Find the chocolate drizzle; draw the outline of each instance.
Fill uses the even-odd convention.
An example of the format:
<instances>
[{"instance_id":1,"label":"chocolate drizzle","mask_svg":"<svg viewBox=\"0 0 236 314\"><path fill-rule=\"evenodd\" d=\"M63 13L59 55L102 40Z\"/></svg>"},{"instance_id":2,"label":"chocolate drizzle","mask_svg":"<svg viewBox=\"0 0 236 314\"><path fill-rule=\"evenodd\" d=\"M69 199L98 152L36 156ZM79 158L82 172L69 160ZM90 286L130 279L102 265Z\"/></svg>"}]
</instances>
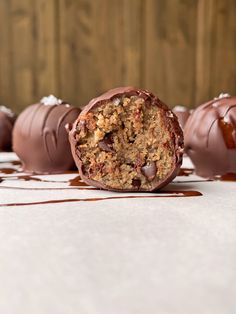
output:
<instances>
[{"instance_id":1,"label":"chocolate drizzle","mask_svg":"<svg viewBox=\"0 0 236 314\"><path fill-rule=\"evenodd\" d=\"M75 178L71 179L68 181L70 187L71 186L75 186L73 187L78 186L76 187L80 186L78 187L84 186L88 186L85 182L81 181L81 180L80 176L76 176Z\"/></svg>"},{"instance_id":2,"label":"chocolate drizzle","mask_svg":"<svg viewBox=\"0 0 236 314\"><path fill-rule=\"evenodd\" d=\"M81 180L80 176L78 176L78 172L70 171L66 171L62 174L75 174L75 177L66 181L54 180L50 180L37 177L34 175L30 175L24 174L21 170L14 167L10 167L6 168L0 168L0 172L7 176L0 177L0 182L11 181L31 181L53 183L65 183L68 185L65 187L32 187L12 186L0 185L0 189L25 190L40 190L42 191L49 190L98 190L100 189L89 186ZM199 192L194 190L181 190L163 190L158 192L151 195L146 195L146 192L142 195L113 196L104 197L78 198L70 198L66 199L50 200L35 202L21 202L0 204L0 207L7 206L7 207L20 206L40 205L49 204L77 202L95 202L108 200L129 199L167 198L180 197L194 197L203 195ZM18 161L6 161L0 163L4 164L12 164L12 166L18 166L22 164ZM17 176L13 176L14 173L17 173Z\"/></svg>"},{"instance_id":3,"label":"chocolate drizzle","mask_svg":"<svg viewBox=\"0 0 236 314\"><path fill-rule=\"evenodd\" d=\"M195 191L164 191L166 192L159 191L158 194L160 195L147 195L137 196L139 195L119 196L104 197L96 198L86 198L70 199L54 200L42 201L38 202L18 203L12 203L0 204L0 207L7 206L26 206L35 205L52 204L59 203L80 202L88 202L101 201L119 199L136 199L159 198L180 197L185 197L202 196L201 192ZM170 194L168 195L163 195L165 194Z\"/></svg>"},{"instance_id":4,"label":"chocolate drizzle","mask_svg":"<svg viewBox=\"0 0 236 314\"><path fill-rule=\"evenodd\" d=\"M57 203L78 202L89 202L102 201L116 199L137 199L150 198L187 197L201 196L202 194L200 192L191 190L187 191L179 190L172 191L174 190L167 191L160 191L152 195L137 195L117 196L94 198L86 198L50 200L46 201L35 202L31 202L27 203L28 202L10 203L0 204L0 207L7 206L7 207L16 206L27 206L34 205L53 204ZM61 188L50 188L27 187L18 187L0 186L0 189L33 190L68 190L72 189L87 190L99 190L89 186L81 180L80 176L76 176L76 177L67 181L57 181L38 178L33 175L27 175L21 174L17 176L12 176L4 177L0 178L0 182L5 181L19 180L28 181L48 182L55 183L55 182L62 183L66 183L71 187ZM8 173L12 173L17 170L13 168L3 168L4 170L8 169ZM64 174L74 173L68 171ZM74 187L76 188L69 188Z\"/></svg>"},{"instance_id":5,"label":"chocolate drizzle","mask_svg":"<svg viewBox=\"0 0 236 314\"><path fill-rule=\"evenodd\" d=\"M0 168L0 174L13 174L18 172L16 169L12 168Z\"/></svg>"},{"instance_id":6,"label":"chocolate drizzle","mask_svg":"<svg viewBox=\"0 0 236 314\"><path fill-rule=\"evenodd\" d=\"M189 168L180 168L179 172L177 176L191 176L189 175L193 174L194 170L195 169Z\"/></svg>"},{"instance_id":7,"label":"chocolate drizzle","mask_svg":"<svg viewBox=\"0 0 236 314\"><path fill-rule=\"evenodd\" d=\"M219 120L218 118L218 123L222 133L224 140L225 143L227 148L230 149L235 149L236 147L235 138L234 140L235 134L235 128L232 123L229 123L224 120L224 118L220 118Z\"/></svg>"},{"instance_id":8,"label":"chocolate drizzle","mask_svg":"<svg viewBox=\"0 0 236 314\"><path fill-rule=\"evenodd\" d=\"M221 176L216 176L215 179L218 180L223 181L227 181L236 182L236 173L229 173L225 174Z\"/></svg>"},{"instance_id":9,"label":"chocolate drizzle","mask_svg":"<svg viewBox=\"0 0 236 314\"><path fill-rule=\"evenodd\" d=\"M82 181L81 180L79 176L77 176L74 178L67 181L63 181L51 180L44 179L36 177L33 175L26 175L22 174L17 176L1 177L2 181L15 181L13 180L22 181L34 181L52 183L68 183L70 187L71 186L88 186L87 184ZM9 173L4 172L2 173L8 174L12 173L10 171L11 169L6 168L8 171L9 169ZM2 169L0 167L0 174Z\"/></svg>"}]
</instances>

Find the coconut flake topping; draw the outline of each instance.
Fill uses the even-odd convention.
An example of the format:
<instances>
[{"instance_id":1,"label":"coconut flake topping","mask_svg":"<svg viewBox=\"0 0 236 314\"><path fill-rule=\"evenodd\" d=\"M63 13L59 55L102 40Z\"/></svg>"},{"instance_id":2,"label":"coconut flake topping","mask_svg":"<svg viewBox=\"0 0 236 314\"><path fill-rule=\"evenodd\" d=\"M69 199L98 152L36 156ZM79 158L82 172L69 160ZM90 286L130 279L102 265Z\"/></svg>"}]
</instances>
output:
<instances>
[{"instance_id":1,"label":"coconut flake topping","mask_svg":"<svg viewBox=\"0 0 236 314\"><path fill-rule=\"evenodd\" d=\"M220 99L228 97L231 97L231 95L227 93L220 93L220 95L219 96L214 98L215 99Z\"/></svg>"},{"instance_id":2,"label":"coconut flake topping","mask_svg":"<svg viewBox=\"0 0 236 314\"><path fill-rule=\"evenodd\" d=\"M188 111L188 108L184 106L180 105L176 105L173 109L175 111L180 112L184 112Z\"/></svg>"},{"instance_id":3,"label":"coconut flake topping","mask_svg":"<svg viewBox=\"0 0 236 314\"><path fill-rule=\"evenodd\" d=\"M14 117L14 114L11 109L6 107L7 106L0 106L0 111L4 113L10 117Z\"/></svg>"},{"instance_id":4,"label":"coconut flake topping","mask_svg":"<svg viewBox=\"0 0 236 314\"><path fill-rule=\"evenodd\" d=\"M50 96L44 97L40 100L40 104L41 103L45 105L58 105L62 104L62 100L58 98L57 98L53 95L48 95Z\"/></svg>"}]
</instances>

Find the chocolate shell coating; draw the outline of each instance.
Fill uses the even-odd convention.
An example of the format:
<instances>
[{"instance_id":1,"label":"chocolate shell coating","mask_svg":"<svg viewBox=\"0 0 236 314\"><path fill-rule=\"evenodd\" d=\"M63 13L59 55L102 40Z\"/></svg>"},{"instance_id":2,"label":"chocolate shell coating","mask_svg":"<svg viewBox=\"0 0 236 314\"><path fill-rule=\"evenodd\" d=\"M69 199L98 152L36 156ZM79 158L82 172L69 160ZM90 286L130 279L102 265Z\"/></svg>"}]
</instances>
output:
<instances>
[{"instance_id":1,"label":"chocolate shell coating","mask_svg":"<svg viewBox=\"0 0 236 314\"><path fill-rule=\"evenodd\" d=\"M68 134L65 127L68 123L73 123L80 112L80 109L65 103L52 105L46 105L41 103L37 103L29 106L21 113L16 121L13 132L13 149L22 162L23 170L27 172L43 174L50 173L61 173L74 167L74 162L71 153L68 138Z\"/></svg>"},{"instance_id":2,"label":"chocolate shell coating","mask_svg":"<svg viewBox=\"0 0 236 314\"><path fill-rule=\"evenodd\" d=\"M185 151L191 159L195 167L196 173L200 176L213 179L217 176L221 176L230 173L236 173L236 97L231 97L227 94L226 97L222 96L206 103L198 107L191 115L187 122L184 130L185 140Z\"/></svg>"},{"instance_id":3,"label":"chocolate shell coating","mask_svg":"<svg viewBox=\"0 0 236 314\"><path fill-rule=\"evenodd\" d=\"M82 179L88 184L103 189L115 191L153 191L161 188L169 183L177 174L182 163L183 145L183 134L176 117L168 107L150 92L132 87L122 87L113 89L90 101L84 108L78 118L74 123L72 129L69 133L69 137L72 153ZM163 143L170 151L171 167L164 177L157 179L157 172L160 168L157 161L153 161L149 160L143 161L141 157L134 162L131 158L128 164L129 154L128 150L121 153L117 147L117 140L124 141L125 137L131 130L127 130L129 121L125 120L121 121L124 104L127 98L132 102L137 100L137 108L133 123L135 124L141 115L146 113L142 111L138 112L138 102L143 102L142 107L146 111L157 109L160 118L168 133L169 142ZM122 170L131 169L130 172L133 176L134 170L137 169L137 176L133 177L131 186L124 182L121 174ZM101 132L103 134L101 140L89 147L89 138L99 136ZM138 151L136 140L130 136L130 146L134 147L134 151ZM104 181L104 177L112 174L114 181L120 182L113 184L112 180L108 183ZM83 159L85 145L87 151L92 150L87 155L91 162L89 163ZM90 157L96 150L97 159L92 160ZM102 120L107 129L104 131L100 124ZM101 155L104 159L104 163L98 162ZM108 173L107 170L110 164L113 168ZM116 119L113 125L109 125L113 118ZM155 154L155 149L151 147L148 149ZM114 165L113 159L117 161L117 169ZM145 129L145 125L140 130L141 133ZM124 128L124 134L120 129ZM159 130L153 130L154 134ZM86 142L86 134L89 134ZM140 152L144 151L141 146ZM119 109L122 113L118 115ZM151 117L154 121L156 117ZM113 111L109 114L109 110Z\"/></svg>"},{"instance_id":4,"label":"chocolate shell coating","mask_svg":"<svg viewBox=\"0 0 236 314\"><path fill-rule=\"evenodd\" d=\"M12 147L12 132L15 120L15 116L14 114L12 115L7 114L5 111L1 110L1 105L0 108L0 151L11 151Z\"/></svg>"}]
</instances>

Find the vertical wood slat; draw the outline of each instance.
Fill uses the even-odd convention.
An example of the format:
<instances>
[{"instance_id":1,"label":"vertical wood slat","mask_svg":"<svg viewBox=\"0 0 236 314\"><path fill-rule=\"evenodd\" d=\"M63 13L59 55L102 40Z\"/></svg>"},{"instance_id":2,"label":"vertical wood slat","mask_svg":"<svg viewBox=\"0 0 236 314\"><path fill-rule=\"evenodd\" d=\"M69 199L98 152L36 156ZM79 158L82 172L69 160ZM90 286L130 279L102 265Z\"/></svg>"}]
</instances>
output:
<instances>
[{"instance_id":1,"label":"vertical wood slat","mask_svg":"<svg viewBox=\"0 0 236 314\"><path fill-rule=\"evenodd\" d=\"M181 103L188 106L192 106L194 102L195 90L195 49L196 7L197 1L174 0L170 1L162 0L146 0L146 13L145 11L146 20L144 37L145 55L144 54L145 69L144 73L145 77L145 87L153 91L162 99L172 106L176 105Z\"/></svg>"},{"instance_id":2,"label":"vertical wood slat","mask_svg":"<svg viewBox=\"0 0 236 314\"><path fill-rule=\"evenodd\" d=\"M205 0L198 0L197 17L197 43L196 50L197 48L196 61L196 84L195 103L200 104L205 101L209 100L210 96L211 82L212 73L211 72L213 59L212 61L213 40L214 28L214 23L215 15L214 17L216 0L203 1Z\"/></svg>"},{"instance_id":3,"label":"vertical wood slat","mask_svg":"<svg viewBox=\"0 0 236 314\"><path fill-rule=\"evenodd\" d=\"M123 11L123 25L124 23L123 32L123 41L122 43L124 52L123 61L123 65L124 71L121 83L125 85L130 85L140 87L142 87L143 83L142 65L143 59L143 49L144 51L143 42L143 31L145 22L144 17L143 10L145 1L141 0L124 0Z\"/></svg>"},{"instance_id":4,"label":"vertical wood slat","mask_svg":"<svg viewBox=\"0 0 236 314\"><path fill-rule=\"evenodd\" d=\"M56 54L55 46L56 44L56 35L54 9L55 2L44 0L0 0L0 6L1 40L0 51L0 97L1 103L5 103L15 110L19 111L28 105L39 100L42 95L50 93L57 93L58 89L57 81L59 74L57 73Z\"/></svg>"},{"instance_id":5,"label":"vertical wood slat","mask_svg":"<svg viewBox=\"0 0 236 314\"><path fill-rule=\"evenodd\" d=\"M34 51L34 46L33 33L34 29L33 10L32 4L30 0L24 0L20 1L14 0L10 0L10 13L11 27L10 40L11 44L10 59L10 65L11 81L10 81L12 92L14 96L14 103L10 104L14 107L12 108L25 105L29 103L33 97L34 85L33 69L34 65L34 58L32 58Z\"/></svg>"},{"instance_id":6,"label":"vertical wood slat","mask_svg":"<svg viewBox=\"0 0 236 314\"><path fill-rule=\"evenodd\" d=\"M198 105L215 97L222 92L228 92L232 94L236 94L236 60L235 56L236 48L236 25L235 21L236 3L234 0L229 0L225 1L221 0L208 0L210 1L199 0L198 3L197 51L196 68L196 91L195 104Z\"/></svg>"},{"instance_id":7,"label":"vertical wood slat","mask_svg":"<svg viewBox=\"0 0 236 314\"><path fill-rule=\"evenodd\" d=\"M235 19L236 7L236 3L234 0L230 0L224 1L218 0L214 2L215 9L214 16L214 34L212 46L212 60L210 72L211 72L211 79L210 90L208 98L212 98L214 97L223 91L232 94L236 94L236 24Z\"/></svg>"},{"instance_id":8,"label":"vertical wood slat","mask_svg":"<svg viewBox=\"0 0 236 314\"><path fill-rule=\"evenodd\" d=\"M10 18L9 20L10 11L9 0L1 0L0 3L0 104L5 104L9 103L10 104L13 100L13 95L12 88L10 83L11 79L10 78L11 75L10 64Z\"/></svg>"},{"instance_id":9,"label":"vertical wood slat","mask_svg":"<svg viewBox=\"0 0 236 314\"><path fill-rule=\"evenodd\" d=\"M118 1L102 0L97 1L89 0L86 1L82 0L73 1L67 0L60 0L60 32L61 36L60 51L60 60L61 70L60 83L62 94L76 105L84 105L88 100L102 92L115 86L130 84L139 86L140 82L140 73L139 69L141 58L141 46L140 21L139 16L142 14L140 9L142 0L133 0L129 1L125 0Z\"/></svg>"},{"instance_id":10,"label":"vertical wood slat","mask_svg":"<svg viewBox=\"0 0 236 314\"><path fill-rule=\"evenodd\" d=\"M42 96L47 95L52 93L61 97L59 87L59 75L60 77L59 69L60 71L59 62L59 39L58 16L58 0L35 0L36 33L35 46L37 50L37 62L34 75L36 84L36 89L35 100L40 99Z\"/></svg>"}]
</instances>

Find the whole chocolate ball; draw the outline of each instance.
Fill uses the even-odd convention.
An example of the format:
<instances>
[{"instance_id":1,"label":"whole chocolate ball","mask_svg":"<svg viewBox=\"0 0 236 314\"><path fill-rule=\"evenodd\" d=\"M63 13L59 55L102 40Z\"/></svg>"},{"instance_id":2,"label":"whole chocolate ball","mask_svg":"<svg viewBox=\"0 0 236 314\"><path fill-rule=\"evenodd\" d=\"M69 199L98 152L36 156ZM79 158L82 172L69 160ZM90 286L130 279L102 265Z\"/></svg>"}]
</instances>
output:
<instances>
[{"instance_id":1,"label":"whole chocolate ball","mask_svg":"<svg viewBox=\"0 0 236 314\"><path fill-rule=\"evenodd\" d=\"M44 97L40 103L34 104L28 107L21 113L16 121L13 132L13 149L20 159L21 159L24 171L35 173L60 173L64 171L72 169L74 166L74 162L72 156L68 139L68 134L65 127L68 123L73 123L80 113L80 109L72 106L51 95L48 97Z\"/></svg>"},{"instance_id":2,"label":"whole chocolate ball","mask_svg":"<svg viewBox=\"0 0 236 314\"><path fill-rule=\"evenodd\" d=\"M15 114L8 108L4 106L0 106L0 151L11 151L12 143L12 132L15 120Z\"/></svg>"},{"instance_id":3,"label":"whole chocolate ball","mask_svg":"<svg viewBox=\"0 0 236 314\"><path fill-rule=\"evenodd\" d=\"M195 167L197 174L203 177L212 178L216 178L231 173L236 173L236 97L232 97L227 94L220 94L220 96L200 106L192 113L187 122L184 130L185 140L185 150L191 159Z\"/></svg>"}]
</instances>

